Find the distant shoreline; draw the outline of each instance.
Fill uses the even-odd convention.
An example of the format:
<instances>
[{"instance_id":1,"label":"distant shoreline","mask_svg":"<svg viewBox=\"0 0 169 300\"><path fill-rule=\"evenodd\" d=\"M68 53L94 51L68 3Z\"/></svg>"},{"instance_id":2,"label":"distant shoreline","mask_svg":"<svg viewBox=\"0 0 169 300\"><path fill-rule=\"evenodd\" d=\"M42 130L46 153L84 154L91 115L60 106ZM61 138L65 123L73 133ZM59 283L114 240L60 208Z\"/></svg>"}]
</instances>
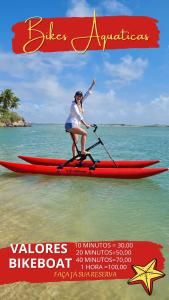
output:
<instances>
[{"instance_id":1,"label":"distant shoreline","mask_svg":"<svg viewBox=\"0 0 169 300\"><path fill-rule=\"evenodd\" d=\"M147 124L143 125L137 124L138 125L134 124L96 124L99 126L105 126L120 127L169 127L169 123L168 125L166 124L153 124L145 125ZM64 124L62 123L30 123L33 125L53 125L64 126Z\"/></svg>"},{"instance_id":2,"label":"distant shoreline","mask_svg":"<svg viewBox=\"0 0 169 300\"><path fill-rule=\"evenodd\" d=\"M134 124L96 124L100 127L104 127L109 126L116 128L149 128L147 127L154 128L169 128L169 125L167 124L152 124L146 125L148 124L143 125L137 124L138 125ZM25 120L23 121L13 123L15 124L11 124L8 126L1 126L6 124L0 124L0 128L6 128L23 127L31 127L35 125L40 125L44 126L47 125L51 125L64 126L64 124L62 123L32 123L26 122Z\"/></svg>"}]
</instances>

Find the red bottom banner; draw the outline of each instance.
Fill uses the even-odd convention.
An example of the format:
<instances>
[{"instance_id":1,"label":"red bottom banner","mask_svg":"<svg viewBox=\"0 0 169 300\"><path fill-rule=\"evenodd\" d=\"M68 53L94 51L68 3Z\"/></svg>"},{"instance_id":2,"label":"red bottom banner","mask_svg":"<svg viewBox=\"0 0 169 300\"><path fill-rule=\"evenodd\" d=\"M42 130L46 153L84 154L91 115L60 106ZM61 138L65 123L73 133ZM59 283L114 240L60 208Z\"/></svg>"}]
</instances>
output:
<instances>
[{"instance_id":1,"label":"red bottom banner","mask_svg":"<svg viewBox=\"0 0 169 300\"><path fill-rule=\"evenodd\" d=\"M56 243L52 242L45 243L15 244L11 244L9 247L0 249L0 285L22 281L26 281L32 283L48 282L69 281L98 280L128 279L135 275L135 266L146 266L151 262L155 262L154 267L163 270L164 266L164 259L161 252L162 246L153 242L127 241L94 241L90 242L60 242Z\"/></svg>"}]
</instances>

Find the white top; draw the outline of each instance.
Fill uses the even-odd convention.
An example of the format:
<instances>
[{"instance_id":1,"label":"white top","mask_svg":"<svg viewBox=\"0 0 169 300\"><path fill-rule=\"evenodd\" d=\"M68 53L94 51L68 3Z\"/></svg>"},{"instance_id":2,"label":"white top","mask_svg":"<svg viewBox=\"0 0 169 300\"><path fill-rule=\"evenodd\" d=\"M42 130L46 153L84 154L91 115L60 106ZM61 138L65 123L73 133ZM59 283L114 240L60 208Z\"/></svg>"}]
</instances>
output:
<instances>
[{"instance_id":1,"label":"white top","mask_svg":"<svg viewBox=\"0 0 169 300\"><path fill-rule=\"evenodd\" d=\"M81 120L83 120L83 116L81 112L79 110L78 106L75 101L72 101L72 102L69 115L66 121L66 123L70 123L72 124L72 128L79 127L80 125ZM88 90L85 94L83 98L82 99L82 104L86 98L92 93L91 90Z\"/></svg>"}]
</instances>

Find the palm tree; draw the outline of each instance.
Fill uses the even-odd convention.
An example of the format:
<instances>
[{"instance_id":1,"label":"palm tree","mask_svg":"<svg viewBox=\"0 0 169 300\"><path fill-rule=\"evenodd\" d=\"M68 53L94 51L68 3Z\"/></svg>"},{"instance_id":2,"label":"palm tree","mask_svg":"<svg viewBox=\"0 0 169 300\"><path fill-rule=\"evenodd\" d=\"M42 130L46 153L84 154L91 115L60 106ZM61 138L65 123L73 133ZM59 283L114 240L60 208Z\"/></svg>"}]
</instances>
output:
<instances>
[{"instance_id":1,"label":"palm tree","mask_svg":"<svg viewBox=\"0 0 169 300\"><path fill-rule=\"evenodd\" d=\"M12 102L11 106L9 107L12 109L17 109L20 104L19 101L20 103L20 99L18 97L14 96Z\"/></svg>"},{"instance_id":2,"label":"palm tree","mask_svg":"<svg viewBox=\"0 0 169 300\"><path fill-rule=\"evenodd\" d=\"M17 109L19 105L20 99L17 97L15 95L12 91L11 89L5 89L5 90L1 92L0 97L0 111L8 111L10 109Z\"/></svg>"}]
</instances>

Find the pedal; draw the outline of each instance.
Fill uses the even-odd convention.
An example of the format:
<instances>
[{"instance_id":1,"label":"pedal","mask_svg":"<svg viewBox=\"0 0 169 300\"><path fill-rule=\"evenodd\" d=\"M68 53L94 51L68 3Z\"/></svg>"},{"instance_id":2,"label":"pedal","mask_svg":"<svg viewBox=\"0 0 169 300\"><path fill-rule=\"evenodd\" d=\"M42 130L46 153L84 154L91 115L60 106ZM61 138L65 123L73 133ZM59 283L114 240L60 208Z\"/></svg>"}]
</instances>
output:
<instances>
[{"instance_id":1,"label":"pedal","mask_svg":"<svg viewBox=\"0 0 169 300\"><path fill-rule=\"evenodd\" d=\"M60 165L59 166L58 164L57 169L63 169L64 165L62 164Z\"/></svg>"},{"instance_id":2,"label":"pedal","mask_svg":"<svg viewBox=\"0 0 169 300\"><path fill-rule=\"evenodd\" d=\"M80 155L81 159L81 160L85 160L87 155L86 154L82 154Z\"/></svg>"},{"instance_id":3,"label":"pedal","mask_svg":"<svg viewBox=\"0 0 169 300\"><path fill-rule=\"evenodd\" d=\"M80 160L76 165L76 167L82 167L82 161Z\"/></svg>"},{"instance_id":4,"label":"pedal","mask_svg":"<svg viewBox=\"0 0 169 300\"><path fill-rule=\"evenodd\" d=\"M96 168L95 164L94 166L93 164L92 166L88 168L91 170L95 170Z\"/></svg>"}]
</instances>

